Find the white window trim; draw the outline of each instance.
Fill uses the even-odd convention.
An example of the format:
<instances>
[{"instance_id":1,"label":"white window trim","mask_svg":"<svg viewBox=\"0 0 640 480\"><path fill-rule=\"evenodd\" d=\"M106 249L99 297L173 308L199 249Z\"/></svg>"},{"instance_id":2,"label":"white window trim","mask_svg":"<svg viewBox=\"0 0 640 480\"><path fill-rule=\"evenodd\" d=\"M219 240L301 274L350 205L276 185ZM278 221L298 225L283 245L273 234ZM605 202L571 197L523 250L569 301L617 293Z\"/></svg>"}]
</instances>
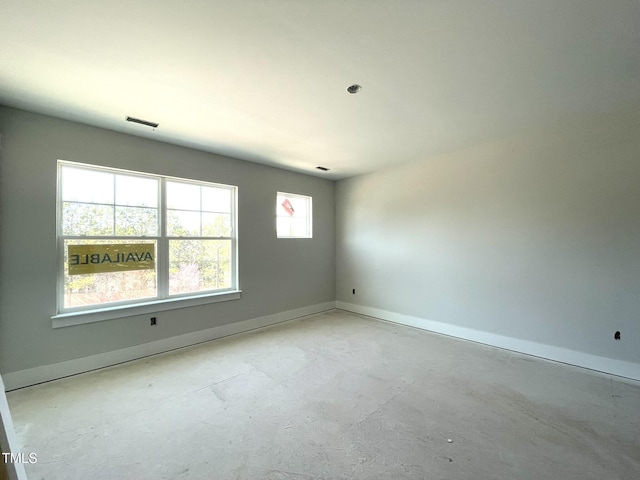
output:
<instances>
[{"instance_id":1,"label":"white window trim","mask_svg":"<svg viewBox=\"0 0 640 480\"><path fill-rule=\"evenodd\" d=\"M53 328L57 328L151 313L207 304L240 299L241 291L238 286L238 231L237 210L238 190L237 186L134 171L70 161L58 160L58 174L56 196L56 232L57 255L56 314L51 317ZM160 235L151 237L118 237L122 239L144 239L157 241L157 251L168 252L168 242L172 239L194 240L200 237L169 237L166 233L166 181L174 181L199 185L219 185L226 188L232 187L234 196L231 211L234 229L232 237L220 237L231 240L232 257L234 261L231 271L231 288L223 290L209 291L172 295L159 298L132 300L107 304L103 307L99 305L88 306L88 308L76 307L64 309L64 272L61 266L63 262L61 257L64 253L62 245L66 236L62 234L61 218L62 212L61 181L61 169L64 165L131 175L160 179L158 210L160 226ZM167 259L162 255L158 255L157 262L156 286L159 296L162 291L168 292L168 275L159 275L160 271L168 270ZM217 239L217 237L207 237L207 239ZM114 235L104 238L116 238Z\"/></svg>"},{"instance_id":2,"label":"white window trim","mask_svg":"<svg viewBox=\"0 0 640 480\"><path fill-rule=\"evenodd\" d=\"M51 317L53 328L58 328L95 322L139 315L150 314L171 310L214 303L240 299L242 290L234 290L232 291L218 292L210 294L185 297L156 300L145 302L140 302L134 305L129 304L68 313L62 313Z\"/></svg>"}]
</instances>

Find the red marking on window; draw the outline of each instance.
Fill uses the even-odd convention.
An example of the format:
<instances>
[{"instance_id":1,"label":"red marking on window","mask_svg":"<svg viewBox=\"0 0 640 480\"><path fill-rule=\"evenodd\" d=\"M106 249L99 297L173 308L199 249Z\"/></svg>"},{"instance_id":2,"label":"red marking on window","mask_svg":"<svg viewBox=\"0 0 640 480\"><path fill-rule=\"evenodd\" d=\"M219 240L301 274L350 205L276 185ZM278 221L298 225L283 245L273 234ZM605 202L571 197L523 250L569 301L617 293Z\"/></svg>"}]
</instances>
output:
<instances>
[{"instance_id":1,"label":"red marking on window","mask_svg":"<svg viewBox=\"0 0 640 480\"><path fill-rule=\"evenodd\" d=\"M285 199L283 203L282 204L283 207L290 216L293 216L294 213L294 209L289 199Z\"/></svg>"}]
</instances>

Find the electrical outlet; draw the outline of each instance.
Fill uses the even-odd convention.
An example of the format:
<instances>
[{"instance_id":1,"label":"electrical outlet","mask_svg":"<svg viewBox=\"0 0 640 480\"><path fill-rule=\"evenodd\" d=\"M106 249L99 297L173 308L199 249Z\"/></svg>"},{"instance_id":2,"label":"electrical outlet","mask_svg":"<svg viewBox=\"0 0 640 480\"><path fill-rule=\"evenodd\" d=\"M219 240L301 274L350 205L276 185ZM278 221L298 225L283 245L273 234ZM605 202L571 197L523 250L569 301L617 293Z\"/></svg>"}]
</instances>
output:
<instances>
[{"instance_id":1,"label":"electrical outlet","mask_svg":"<svg viewBox=\"0 0 640 480\"><path fill-rule=\"evenodd\" d=\"M352 294L355 295L356 293L355 287L352 291Z\"/></svg>"},{"instance_id":2,"label":"electrical outlet","mask_svg":"<svg viewBox=\"0 0 640 480\"><path fill-rule=\"evenodd\" d=\"M157 324L157 320L156 317L151 317L150 320L150 325L153 326Z\"/></svg>"}]
</instances>

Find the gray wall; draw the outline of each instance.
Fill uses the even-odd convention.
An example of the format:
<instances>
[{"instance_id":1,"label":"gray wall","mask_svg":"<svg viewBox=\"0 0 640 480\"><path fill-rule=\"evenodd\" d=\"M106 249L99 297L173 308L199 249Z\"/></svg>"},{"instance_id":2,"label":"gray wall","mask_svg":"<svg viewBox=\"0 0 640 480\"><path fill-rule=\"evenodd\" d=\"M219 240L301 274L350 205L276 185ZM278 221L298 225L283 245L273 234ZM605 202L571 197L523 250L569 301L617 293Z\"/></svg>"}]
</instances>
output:
<instances>
[{"instance_id":1,"label":"gray wall","mask_svg":"<svg viewBox=\"0 0 640 480\"><path fill-rule=\"evenodd\" d=\"M337 300L430 320L640 364L640 110L556 121L545 129L338 182L336 190L337 276ZM613 338L616 329L622 332L622 341L615 342Z\"/></svg>"},{"instance_id":2,"label":"gray wall","mask_svg":"<svg viewBox=\"0 0 640 480\"><path fill-rule=\"evenodd\" d=\"M0 107L0 372L7 373L119 349L234 322L335 300L335 259L334 182L314 177L286 171L8 108ZM243 298L239 300L158 313L157 327L149 327L148 315L124 318L52 330L50 317L56 313L56 163L58 159L81 162L235 185L239 186L239 275ZM276 190L313 196L313 239L276 239L274 214Z\"/></svg>"},{"instance_id":3,"label":"gray wall","mask_svg":"<svg viewBox=\"0 0 640 480\"><path fill-rule=\"evenodd\" d=\"M334 182L16 110L0 107L0 372L6 373L101 353L239 321L334 300L338 300L640 364L640 114L637 110L556 122L547 129L337 182L334 200ZM241 300L159 313L159 326L151 328L145 315L52 330L56 292L55 198L56 159L69 160L238 185ZM277 190L314 196L314 238L310 240L276 240L274 222L274 195ZM613 341L614 330L622 331L622 341Z\"/></svg>"}]
</instances>

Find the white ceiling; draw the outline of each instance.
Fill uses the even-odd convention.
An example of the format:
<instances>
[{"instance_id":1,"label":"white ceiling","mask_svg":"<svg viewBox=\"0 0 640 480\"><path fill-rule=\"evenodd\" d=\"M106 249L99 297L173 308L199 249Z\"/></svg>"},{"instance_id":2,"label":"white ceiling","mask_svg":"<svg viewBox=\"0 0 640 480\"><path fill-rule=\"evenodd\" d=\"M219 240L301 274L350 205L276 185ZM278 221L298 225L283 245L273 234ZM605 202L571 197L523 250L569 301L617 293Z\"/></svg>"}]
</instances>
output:
<instances>
[{"instance_id":1,"label":"white ceiling","mask_svg":"<svg viewBox=\"0 0 640 480\"><path fill-rule=\"evenodd\" d=\"M335 179L341 178L479 143L575 114L606 111L640 103L640 1L634 0L253 0L0 0L0 103L132 134ZM126 123L126 115L159 122L158 130ZM354 82L364 87L356 96L345 91ZM332 169L327 174L314 169L318 164Z\"/></svg>"}]
</instances>

